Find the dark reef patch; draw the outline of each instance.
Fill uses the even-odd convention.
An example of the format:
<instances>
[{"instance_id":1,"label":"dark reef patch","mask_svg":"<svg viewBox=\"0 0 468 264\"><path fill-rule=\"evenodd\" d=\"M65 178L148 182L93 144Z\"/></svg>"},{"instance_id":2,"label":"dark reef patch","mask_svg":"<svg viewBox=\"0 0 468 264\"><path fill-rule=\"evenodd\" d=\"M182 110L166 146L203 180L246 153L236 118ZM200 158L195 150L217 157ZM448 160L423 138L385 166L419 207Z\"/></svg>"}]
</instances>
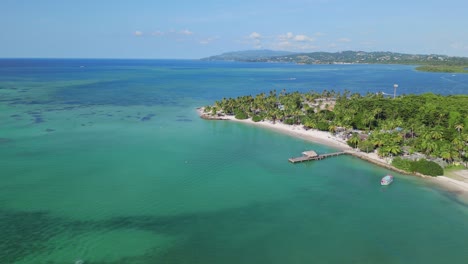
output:
<instances>
[{"instance_id":1,"label":"dark reef patch","mask_svg":"<svg viewBox=\"0 0 468 264\"><path fill-rule=\"evenodd\" d=\"M35 117L34 122L36 124L42 123L45 122L43 118L41 117Z\"/></svg>"},{"instance_id":2,"label":"dark reef patch","mask_svg":"<svg viewBox=\"0 0 468 264\"><path fill-rule=\"evenodd\" d=\"M67 104L74 104L75 105L76 104L77 105L81 103L78 101L66 101L62 103Z\"/></svg>"},{"instance_id":3,"label":"dark reef patch","mask_svg":"<svg viewBox=\"0 0 468 264\"><path fill-rule=\"evenodd\" d=\"M13 212L1 210L0 219L0 227L2 231L2 238L0 241L0 263L14 263L31 253L43 252L47 251L46 245L47 241L60 232L60 227L56 225L58 223L44 212Z\"/></svg>"},{"instance_id":4,"label":"dark reef patch","mask_svg":"<svg viewBox=\"0 0 468 264\"><path fill-rule=\"evenodd\" d=\"M143 105L149 106L160 105L174 106L179 104L174 96L178 97L181 96L173 91L166 90L155 92L150 86L160 79L153 77L146 79L142 78L137 81L133 80L102 81L88 84L69 86L63 89L59 89L54 95L54 101L66 104L87 105L113 105L120 106Z\"/></svg>"},{"instance_id":5,"label":"dark reef patch","mask_svg":"<svg viewBox=\"0 0 468 264\"><path fill-rule=\"evenodd\" d=\"M148 114L139 120L144 121L148 121L153 117L156 115L154 114Z\"/></svg>"},{"instance_id":6,"label":"dark reef patch","mask_svg":"<svg viewBox=\"0 0 468 264\"><path fill-rule=\"evenodd\" d=\"M268 204L256 204L245 207L228 209L214 212L206 212L183 214L171 216L159 216L145 215L122 217L116 217L102 220L90 221L84 221L74 220L53 216L47 211L26 212L0 209L0 230L2 230L2 238L0 242L0 263L15 263L26 257L51 252L56 248L48 242L55 237L64 233L73 237L78 237L87 232L107 232L117 230L139 230L172 236L189 236L185 242L170 248L161 256L161 251L156 248L140 256L124 257L118 260L102 262L91 262L84 259L85 263L95 264L140 263L189 263L190 255L185 256L182 262L166 261L161 260L173 260L183 253L191 252L190 249L203 250L203 256L208 256L219 240L229 236L232 232L226 231L215 237L211 236L215 231L228 230L233 223L242 222L247 223L251 221L263 223L270 221L268 212L272 211ZM200 240L205 242L199 246ZM217 263L206 261L203 263ZM202 233L196 230L203 230ZM69 262L74 263L74 259Z\"/></svg>"},{"instance_id":7,"label":"dark reef patch","mask_svg":"<svg viewBox=\"0 0 468 264\"><path fill-rule=\"evenodd\" d=\"M33 101L25 102L25 104L34 105L39 104L43 104L43 102L35 100L31 100Z\"/></svg>"},{"instance_id":8,"label":"dark reef patch","mask_svg":"<svg viewBox=\"0 0 468 264\"><path fill-rule=\"evenodd\" d=\"M12 140L7 138L0 138L0 144L12 142Z\"/></svg>"}]
</instances>

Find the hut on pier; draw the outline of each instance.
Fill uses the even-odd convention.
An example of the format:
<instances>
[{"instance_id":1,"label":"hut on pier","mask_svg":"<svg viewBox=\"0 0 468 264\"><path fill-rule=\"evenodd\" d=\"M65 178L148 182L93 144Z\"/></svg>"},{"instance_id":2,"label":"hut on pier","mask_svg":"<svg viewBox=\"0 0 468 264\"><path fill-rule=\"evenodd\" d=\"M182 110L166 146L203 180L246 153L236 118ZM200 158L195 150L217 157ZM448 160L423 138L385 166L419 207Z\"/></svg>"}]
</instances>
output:
<instances>
[{"instance_id":1,"label":"hut on pier","mask_svg":"<svg viewBox=\"0 0 468 264\"><path fill-rule=\"evenodd\" d=\"M306 151L302 152L302 155L306 157L311 158L318 157L318 155L315 151L311 150L310 151Z\"/></svg>"}]
</instances>

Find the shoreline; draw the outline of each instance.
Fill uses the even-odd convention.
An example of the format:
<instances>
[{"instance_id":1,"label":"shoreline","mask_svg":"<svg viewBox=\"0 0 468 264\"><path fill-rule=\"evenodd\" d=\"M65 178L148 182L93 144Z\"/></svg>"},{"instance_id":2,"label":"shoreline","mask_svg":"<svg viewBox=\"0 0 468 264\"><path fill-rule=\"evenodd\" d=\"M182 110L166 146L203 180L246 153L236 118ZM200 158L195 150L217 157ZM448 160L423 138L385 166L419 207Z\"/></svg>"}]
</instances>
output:
<instances>
[{"instance_id":1,"label":"shoreline","mask_svg":"<svg viewBox=\"0 0 468 264\"><path fill-rule=\"evenodd\" d=\"M388 163L385 159L381 158L375 153L368 153L357 151L352 148L343 140L335 136L328 132L310 129L306 131L302 126L292 125L288 125L277 122L274 125L272 122L266 121L255 122L250 119L241 120L237 119L233 116L212 116L203 112L204 108L201 107L196 109L201 118L209 120L214 120L231 121L262 127L305 140L335 148L338 150L344 151L353 156L382 167L402 174L416 176L423 178L443 188L460 196L460 198L468 203L468 183L460 181L443 176L439 176L435 177L411 173L401 170Z\"/></svg>"},{"instance_id":2,"label":"shoreline","mask_svg":"<svg viewBox=\"0 0 468 264\"><path fill-rule=\"evenodd\" d=\"M328 132L321 131L315 130L305 130L303 127L294 125L288 125L278 122L274 124L270 122L266 121L255 122L250 119L241 120L237 119L233 116L228 116L214 117L210 115L206 115L203 111L204 108L198 108L197 111L201 118L209 120L213 120L232 121L256 126L260 127L264 127L279 132L317 143L329 146L343 151L352 149L345 141L338 138L332 135Z\"/></svg>"}]
</instances>

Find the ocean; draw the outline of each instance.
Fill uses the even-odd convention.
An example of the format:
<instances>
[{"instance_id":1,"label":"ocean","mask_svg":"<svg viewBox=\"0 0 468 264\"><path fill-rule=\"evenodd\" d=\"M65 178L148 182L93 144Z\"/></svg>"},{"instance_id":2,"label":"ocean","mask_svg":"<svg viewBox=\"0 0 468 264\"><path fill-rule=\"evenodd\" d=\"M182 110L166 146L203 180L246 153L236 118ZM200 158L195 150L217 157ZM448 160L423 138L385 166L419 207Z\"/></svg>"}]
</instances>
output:
<instances>
[{"instance_id":1,"label":"ocean","mask_svg":"<svg viewBox=\"0 0 468 264\"><path fill-rule=\"evenodd\" d=\"M417 177L395 174L394 184L383 188L379 179L390 171L350 156L340 156L319 161L292 165L287 159L309 149L324 153L335 149L261 128L234 122L201 120L194 109L227 97L234 97L273 90L300 91L347 90L364 94L382 92L393 94L393 85L398 84L397 94L433 92L439 94L468 94L468 74L426 73L414 71L414 66L388 65L307 65L169 60L13 59L0 59L0 263L68 263L72 264L159 263L466 263L468 256L466 241L468 234L468 206L454 195Z\"/></svg>"}]
</instances>

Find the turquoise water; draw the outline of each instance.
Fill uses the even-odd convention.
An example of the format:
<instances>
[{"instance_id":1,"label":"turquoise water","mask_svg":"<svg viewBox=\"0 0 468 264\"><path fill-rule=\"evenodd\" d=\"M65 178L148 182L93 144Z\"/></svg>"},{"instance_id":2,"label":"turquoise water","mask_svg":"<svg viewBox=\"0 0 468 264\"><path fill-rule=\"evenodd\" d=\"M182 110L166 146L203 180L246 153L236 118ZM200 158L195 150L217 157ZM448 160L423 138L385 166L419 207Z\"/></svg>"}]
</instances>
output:
<instances>
[{"instance_id":1,"label":"turquoise water","mask_svg":"<svg viewBox=\"0 0 468 264\"><path fill-rule=\"evenodd\" d=\"M321 161L292 165L286 159L310 148L324 153L333 149L260 128L229 122L200 120L196 114L195 107L209 104L220 98L282 89L304 91L330 89L362 92L393 91L393 83L399 83L399 92L455 94L468 92L468 75L459 75L415 72L411 66L374 65L330 65L314 66L275 64L218 63L193 61L57 60L0 60L0 263L104 263L466 263L468 252L466 247L468 207L453 195L414 177L395 174L395 184L382 188L378 182L388 171L352 157L342 156Z\"/></svg>"}]
</instances>

